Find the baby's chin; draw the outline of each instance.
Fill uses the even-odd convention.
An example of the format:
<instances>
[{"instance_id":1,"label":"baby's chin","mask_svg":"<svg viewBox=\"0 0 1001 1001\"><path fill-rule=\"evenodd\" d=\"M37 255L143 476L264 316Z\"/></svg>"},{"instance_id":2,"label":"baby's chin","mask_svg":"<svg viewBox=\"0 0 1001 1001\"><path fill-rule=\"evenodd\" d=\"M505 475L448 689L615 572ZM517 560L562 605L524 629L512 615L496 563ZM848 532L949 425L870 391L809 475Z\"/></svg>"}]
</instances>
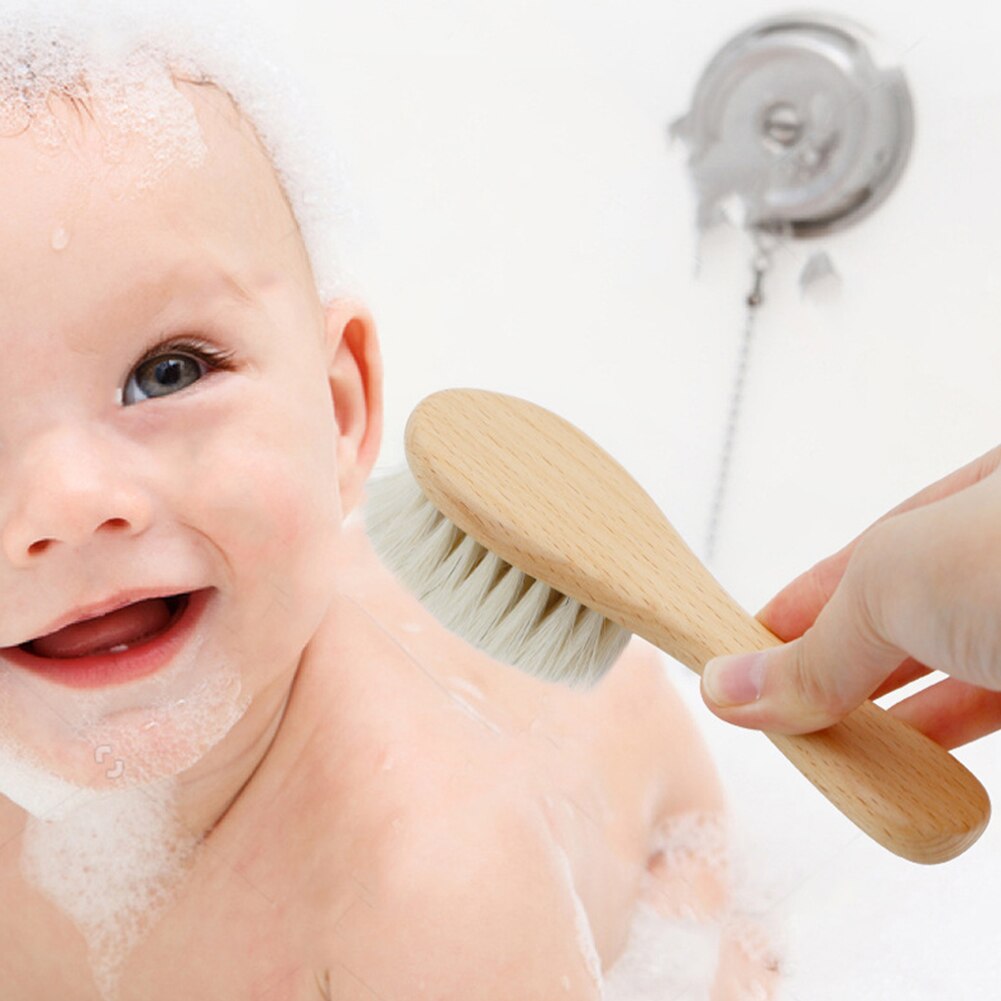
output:
<instances>
[{"instance_id":1,"label":"baby's chin","mask_svg":"<svg viewBox=\"0 0 1001 1001\"><path fill-rule=\"evenodd\" d=\"M178 695L160 695L133 704L96 711L94 703L74 706L69 700L50 702L10 684L8 677L0 676L0 794L40 819L56 819L92 793L109 793L178 776L200 762L228 734L245 713L250 703L235 672L220 671L203 676Z\"/></svg>"}]
</instances>

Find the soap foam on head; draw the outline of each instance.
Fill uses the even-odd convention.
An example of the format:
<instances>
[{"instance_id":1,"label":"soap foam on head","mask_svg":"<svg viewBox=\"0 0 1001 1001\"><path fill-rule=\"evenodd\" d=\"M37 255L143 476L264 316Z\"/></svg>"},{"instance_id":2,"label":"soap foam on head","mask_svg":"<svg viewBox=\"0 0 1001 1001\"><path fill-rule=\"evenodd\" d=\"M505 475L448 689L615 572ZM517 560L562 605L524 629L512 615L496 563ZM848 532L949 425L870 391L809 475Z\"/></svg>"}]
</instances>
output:
<instances>
[{"instance_id":1,"label":"soap foam on head","mask_svg":"<svg viewBox=\"0 0 1001 1001\"><path fill-rule=\"evenodd\" d=\"M231 96L264 145L300 229L322 303L347 293L352 278L342 262L342 251L360 235L361 218L322 110L323 102L304 77L291 73L267 46L265 31L247 29L248 12L239 5L195 0L103 0L99 3L80 0L0 0L0 150L4 136L20 134L29 124L39 143L55 149L67 141L66 127L48 108L51 93L65 95L85 106L98 105L105 142L104 156L111 162L121 159L129 136L138 135L148 143L153 162L136 184L141 189L153 185L170 163L199 164L207 153L194 109L174 83L174 78L215 84Z\"/></svg>"}]
</instances>

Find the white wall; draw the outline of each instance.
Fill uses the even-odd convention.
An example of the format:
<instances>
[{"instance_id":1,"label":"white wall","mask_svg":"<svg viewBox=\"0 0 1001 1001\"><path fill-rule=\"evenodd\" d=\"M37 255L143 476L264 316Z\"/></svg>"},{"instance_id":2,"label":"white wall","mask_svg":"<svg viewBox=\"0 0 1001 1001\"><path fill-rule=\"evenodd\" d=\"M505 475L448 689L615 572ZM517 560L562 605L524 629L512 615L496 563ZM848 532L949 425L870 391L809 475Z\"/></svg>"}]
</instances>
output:
<instances>
[{"instance_id":1,"label":"white wall","mask_svg":"<svg viewBox=\"0 0 1001 1001\"><path fill-rule=\"evenodd\" d=\"M380 328L386 369L386 426L379 469L400 463L405 419L420 398L441 387L474 386L522 395L575 421L635 474L697 553L702 553L749 281L747 244L733 232L716 232L703 248L701 275L693 277L696 247L684 149L666 144L666 123L684 112L704 63L733 34L760 17L797 8L749 2L677 0L357 0L351 3L256 0L306 74L322 87L370 230L355 269ZM1001 244L1001 79L998 56L1001 9L972 0L920 7L901 0L868 0L829 8L866 24L898 55L912 90L917 127L910 163L890 199L853 230L786 248L766 283L713 573L749 611L904 498L999 442L1001 284L995 277ZM785 859L788 869L761 880L802 961L803 1001L852 996L908 999L997 998L1001 840L997 824L961 860L929 869L896 860L858 834L760 736L726 727L702 708L694 675L669 665L713 747L750 842ZM810 252L827 250L843 279L839 300L823 305L801 297L796 279ZM1001 796L1001 735L955 752ZM837 933L847 954L824 942Z\"/></svg>"}]
</instances>

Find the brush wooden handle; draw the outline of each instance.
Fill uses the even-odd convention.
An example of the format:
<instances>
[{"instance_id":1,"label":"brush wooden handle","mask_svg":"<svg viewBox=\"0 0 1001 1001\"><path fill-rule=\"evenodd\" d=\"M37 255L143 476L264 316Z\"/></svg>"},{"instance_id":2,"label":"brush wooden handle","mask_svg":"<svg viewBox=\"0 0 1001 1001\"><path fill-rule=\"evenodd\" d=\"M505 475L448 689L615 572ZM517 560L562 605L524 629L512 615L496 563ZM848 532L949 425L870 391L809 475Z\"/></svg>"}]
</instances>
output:
<instances>
[{"instance_id":1,"label":"brush wooden handle","mask_svg":"<svg viewBox=\"0 0 1001 1001\"><path fill-rule=\"evenodd\" d=\"M519 398L477 389L452 389L432 394L417 405L406 426L406 451L412 474L433 504L465 532L512 565L577 600L652 643L699 674L714 656L769 647L783 642L744 609L717 582L631 475L582 431L554 413ZM818 732L796 736L765 734L772 742L850 821L891 852L918 863L937 863L953 858L971 846L985 829L991 813L988 795L976 777L942 747L869 701L839 723Z\"/></svg>"}]
</instances>

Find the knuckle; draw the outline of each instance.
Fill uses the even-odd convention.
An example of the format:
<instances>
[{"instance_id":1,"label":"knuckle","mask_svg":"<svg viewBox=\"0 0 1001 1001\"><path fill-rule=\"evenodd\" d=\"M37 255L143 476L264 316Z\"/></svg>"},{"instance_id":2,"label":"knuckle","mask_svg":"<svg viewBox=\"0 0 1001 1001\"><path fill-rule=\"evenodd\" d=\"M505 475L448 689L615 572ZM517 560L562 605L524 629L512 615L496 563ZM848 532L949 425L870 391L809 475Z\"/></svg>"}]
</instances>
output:
<instances>
[{"instance_id":1,"label":"knuckle","mask_svg":"<svg viewBox=\"0 0 1001 1001\"><path fill-rule=\"evenodd\" d=\"M839 707L839 700L829 671L823 669L824 665L816 664L816 659L809 656L810 652L805 643L798 643L792 652L791 679L799 701L809 708L835 714Z\"/></svg>"},{"instance_id":2,"label":"knuckle","mask_svg":"<svg viewBox=\"0 0 1001 1001\"><path fill-rule=\"evenodd\" d=\"M996 612L992 611L982 616L973 611L968 615L945 615L939 631L947 637L947 652L938 667L957 678L990 690L1001 690L1001 623Z\"/></svg>"},{"instance_id":3,"label":"knuckle","mask_svg":"<svg viewBox=\"0 0 1001 1001\"><path fill-rule=\"evenodd\" d=\"M806 584L813 592L818 606L822 608L830 599L842 579L844 571L842 565L843 555L839 552L813 565L807 573L806 578Z\"/></svg>"},{"instance_id":4,"label":"knuckle","mask_svg":"<svg viewBox=\"0 0 1001 1001\"><path fill-rule=\"evenodd\" d=\"M886 602L887 590L884 586L884 573L893 544L889 537L893 532L886 522L868 532L859 543L847 567L840 597L847 603L848 622L852 625L863 643L869 646L887 646L889 637Z\"/></svg>"}]
</instances>

